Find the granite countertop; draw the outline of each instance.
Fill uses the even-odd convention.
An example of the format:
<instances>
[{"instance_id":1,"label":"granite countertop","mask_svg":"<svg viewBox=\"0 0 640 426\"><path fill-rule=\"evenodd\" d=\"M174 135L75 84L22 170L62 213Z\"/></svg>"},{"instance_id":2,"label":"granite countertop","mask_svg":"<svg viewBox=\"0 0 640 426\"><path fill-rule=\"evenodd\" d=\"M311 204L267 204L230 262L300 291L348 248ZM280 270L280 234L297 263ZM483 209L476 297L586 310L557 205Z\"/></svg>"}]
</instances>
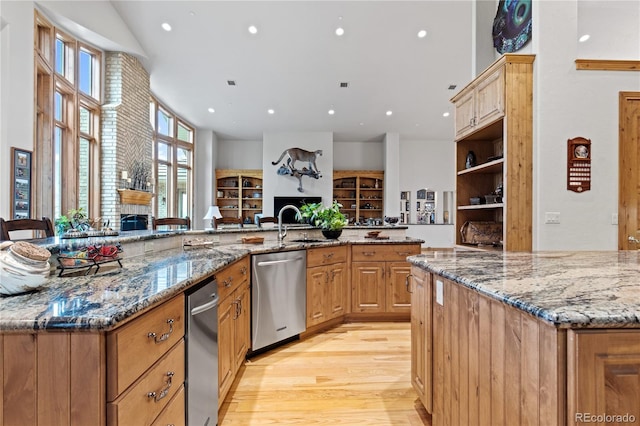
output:
<instances>
[{"instance_id":1,"label":"granite countertop","mask_svg":"<svg viewBox=\"0 0 640 426\"><path fill-rule=\"evenodd\" d=\"M561 328L620 328L625 327L640 328L640 251L574 252L538 252L534 253L504 252L461 252L435 252L410 257L409 262L426 270L430 271L552 323Z\"/></svg>"},{"instance_id":2,"label":"granite countertop","mask_svg":"<svg viewBox=\"0 0 640 426\"><path fill-rule=\"evenodd\" d=\"M262 244L233 244L184 249L171 249L122 259L122 269L115 263L103 265L97 274L84 276L50 276L42 289L26 294L10 296L0 296L0 332L43 330L84 330L105 331L113 328L129 317L152 306L167 300L245 255L285 250L292 250L350 244L379 244L422 243L419 239L399 237L386 240L376 240L361 238L343 238L315 243L297 243L285 240L284 248L276 242L267 240ZM147 232L139 237L155 237ZM53 244L49 241L42 245Z\"/></svg>"}]
</instances>

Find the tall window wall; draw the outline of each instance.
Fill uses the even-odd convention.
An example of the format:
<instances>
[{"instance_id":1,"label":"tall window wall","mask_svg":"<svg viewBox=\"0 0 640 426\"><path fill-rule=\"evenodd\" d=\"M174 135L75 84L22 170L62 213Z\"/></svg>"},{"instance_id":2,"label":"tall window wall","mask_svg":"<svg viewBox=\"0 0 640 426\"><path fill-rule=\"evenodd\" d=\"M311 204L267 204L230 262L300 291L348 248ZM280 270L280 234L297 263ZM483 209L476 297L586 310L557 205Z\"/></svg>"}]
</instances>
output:
<instances>
[{"instance_id":1,"label":"tall window wall","mask_svg":"<svg viewBox=\"0 0 640 426\"><path fill-rule=\"evenodd\" d=\"M90 218L96 218L99 214L100 191L99 130L101 87L102 52L72 37L53 25L36 11L35 15L36 101L36 138L35 149L37 165L35 181L37 194L36 216L49 216L55 218L67 214L68 210L83 208Z\"/></svg>"},{"instance_id":2,"label":"tall window wall","mask_svg":"<svg viewBox=\"0 0 640 426\"><path fill-rule=\"evenodd\" d=\"M155 198L154 213L156 217L191 217L193 200L193 173L192 169L193 161L193 151L194 129L183 120L153 98L150 104L150 113L151 123L154 130L154 156Z\"/></svg>"}]
</instances>

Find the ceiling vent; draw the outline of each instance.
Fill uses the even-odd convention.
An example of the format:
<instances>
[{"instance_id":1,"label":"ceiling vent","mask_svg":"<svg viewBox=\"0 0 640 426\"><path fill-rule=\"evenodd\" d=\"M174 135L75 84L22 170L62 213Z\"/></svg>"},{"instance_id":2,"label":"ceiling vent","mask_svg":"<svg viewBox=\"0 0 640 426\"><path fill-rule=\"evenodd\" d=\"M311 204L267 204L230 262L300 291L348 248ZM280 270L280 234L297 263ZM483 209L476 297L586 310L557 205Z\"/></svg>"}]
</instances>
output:
<instances>
[{"instance_id":1,"label":"ceiling vent","mask_svg":"<svg viewBox=\"0 0 640 426\"><path fill-rule=\"evenodd\" d=\"M448 90L455 90L457 86L458 85L452 84L448 86Z\"/></svg>"},{"instance_id":2,"label":"ceiling vent","mask_svg":"<svg viewBox=\"0 0 640 426\"><path fill-rule=\"evenodd\" d=\"M347 88L349 85L349 83L347 82L340 82L339 85L340 88Z\"/></svg>"},{"instance_id":3,"label":"ceiling vent","mask_svg":"<svg viewBox=\"0 0 640 426\"><path fill-rule=\"evenodd\" d=\"M236 85L236 81L234 80L227 80L228 87L229 86L234 86Z\"/></svg>"}]
</instances>

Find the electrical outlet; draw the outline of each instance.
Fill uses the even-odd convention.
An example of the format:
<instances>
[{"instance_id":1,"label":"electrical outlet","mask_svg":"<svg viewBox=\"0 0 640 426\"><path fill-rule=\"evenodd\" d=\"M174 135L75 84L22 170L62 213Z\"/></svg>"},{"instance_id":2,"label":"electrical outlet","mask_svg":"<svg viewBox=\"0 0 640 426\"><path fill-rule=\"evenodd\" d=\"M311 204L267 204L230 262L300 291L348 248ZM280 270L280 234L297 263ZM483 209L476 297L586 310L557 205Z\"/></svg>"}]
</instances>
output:
<instances>
[{"instance_id":1,"label":"electrical outlet","mask_svg":"<svg viewBox=\"0 0 640 426\"><path fill-rule=\"evenodd\" d=\"M545 215L545 223L548 224L559 224L560 222L560 213L558 212L546 212Z\"/></svg>"},{"instance_id":2,"label":"electrical outlet","mask_svg":"<svg viewBox=\"0 0 640 426\"><path fill-rule=\"evenodd\" d=\"M618 225L618 213L612 213L611 220L611 224L614 225Z\"/></svg>"}]
</instances>

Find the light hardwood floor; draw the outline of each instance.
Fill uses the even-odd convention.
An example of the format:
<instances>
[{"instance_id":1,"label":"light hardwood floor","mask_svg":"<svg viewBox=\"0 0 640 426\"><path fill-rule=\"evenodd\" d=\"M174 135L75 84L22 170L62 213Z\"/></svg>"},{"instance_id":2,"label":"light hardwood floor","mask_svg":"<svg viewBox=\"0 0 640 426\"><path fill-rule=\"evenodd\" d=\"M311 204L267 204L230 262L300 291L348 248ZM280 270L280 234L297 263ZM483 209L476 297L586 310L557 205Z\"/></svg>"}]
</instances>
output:
<instances>
[{"instance_id":1,"label":"light hardwood floor","mask_svg":"<svg viewBox=\"0 0 640 426\"><path fill-rule=\"evenodd\" d=\"M267 353L251 358L241 371L220 411L219 425L271 425L276 424L299 425L431 425L430 417L419 401L410 381L410 323L381 322L344 324L301 341L293 342Z\"/></svg>"}]
</instances>

